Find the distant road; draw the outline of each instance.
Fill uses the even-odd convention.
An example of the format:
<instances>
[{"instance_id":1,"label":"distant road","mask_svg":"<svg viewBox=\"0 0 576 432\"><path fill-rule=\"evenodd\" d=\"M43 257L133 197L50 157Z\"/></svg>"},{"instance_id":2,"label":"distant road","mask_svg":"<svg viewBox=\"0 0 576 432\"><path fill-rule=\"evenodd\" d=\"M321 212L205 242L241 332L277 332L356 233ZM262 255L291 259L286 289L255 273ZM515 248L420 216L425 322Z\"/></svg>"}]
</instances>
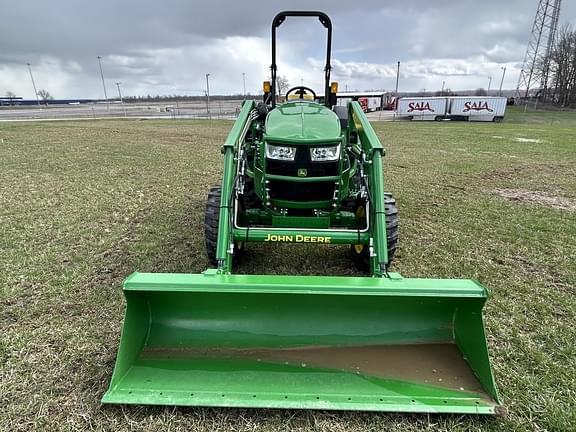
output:
<instances>
[{"instance_id":1,"label":"distant road","mask_svg":"<svg viewBox=\"0 0 576 432\"><path fill-rule=\"evenodd\" d=\"M217 100L211 103L210 114L208 114L205 102L197 101L191 102L134 103L118 104L119 103L104 104L56 105L33 107L0 107L0 121L64 120L115 118L139 118L162 119L204 119L208 118L223 119L235 119L242 103L238 100ZM390 121L394 119L394 113L390 111L377 111L366 114L370 121Z\"/></svg>"},{"instance_id":2,"label":"distant road","mask_svg":"<svg viewBox=\"0 0 576 432\"><path fill-rule=\"evenodd\" d=\"M217 100L211 103L209 114L205 102L189 102L135 103L117 104L119 103L103 104L59 105L53 105L37 107L0 107L0 121L25 120L49 120L103 118L163 118L167 119L176 118L235 118L242 102L237 100L225 101Z\"/></svg>"}]
</instances>

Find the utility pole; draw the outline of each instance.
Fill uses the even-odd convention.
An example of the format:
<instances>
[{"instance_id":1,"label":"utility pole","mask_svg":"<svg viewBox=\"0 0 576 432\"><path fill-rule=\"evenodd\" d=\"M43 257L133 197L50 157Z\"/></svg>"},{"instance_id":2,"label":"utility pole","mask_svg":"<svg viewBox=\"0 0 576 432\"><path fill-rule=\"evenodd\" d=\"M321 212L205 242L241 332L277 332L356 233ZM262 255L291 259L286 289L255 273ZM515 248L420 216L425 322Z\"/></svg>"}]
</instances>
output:
<instances>
[{"instance_id":1,"label":"utility pole","mask_svg":"<svg viewBox=\"0 0 576 432\"><path fill-rule=\"evenodd\" d=\"M506 72L506 66L502 67L501 66L502 72L502 76L499 88L499 96L502 96L502 88L504 79Z\"/></svg>"},{"instance_id":2,"label":"utility pole","mask_svg":"<svg viewBox=\"0 0 576 432\"><path fill-rule=\"evenodd\" d=\"M121 83L122 82L118 82L114 83L116 84L118 91L120 102L121 103L123 103L123 100L120 87Z\"/></svg>"},{"instance_id":3,"label":"utility pole","mask_svg":"<svg viewBox=\"0 0 576 432\"><path fill-rule=\"evenodd\" d=\"M400 65L400 61L398 61L397 64L397 74L396 78L395 95L396 100L398 97L398 91L399 77Z\"/></svg>"},{"instance_id":4,"label":"utility pole","mask_svg":"<svg viewBox=\"0 0 576 432\"><path fill-rule=\"evenodd\" d=\"M35 97L36 97L38 106L40 106L40 104L37 90L32 72L31 65L30 63L27 63L28 68L34 91Z\"/></svg>"},{"instance_id":5,"label":"utility pole","mask_svg":"<svg viewBox=\"0 0 576 432\"><path fill-rule=\"evenodd\" d=\"M242 74L243 78L243 93L245 99L246 97L246 88L245 75L247 75L243 72Z\"/></svg>"},{"instance_id":6,"label":"utility pole","mask_svg":"<svg viewBox=\"0 0 576 432\"><path fill-rule=\"evenodd\" d=\"M400 65L400 61L398 61L397 64L396 84L395 87L394 106L394 115L393 120L396 120L396 112L398 105L398 91L399 79Z\"/></svg>"},{"instance_id":7,"label":"utility pole","mask_svg":"<svg viewBox=\"0 0 576 432\"><path fill-rule=\"evenodd\" d=\"M210 98L209 79L210 73L207 73L206 76L206 87L207 105L207 112L209 119L211 119L210 108Z\"/></svg>"},{"instance_id":8,"label":"utility pole","mask_svg":"<svg viewBox=\"0 0 576 432\"><path fill-rule=\"evenodd\" d=\"M490 89L491 88L492 76L487 77L489 78L489 81L487 91L487 95L489 95Z\"/></svg>"},{"instance_id":9,"label":"utility pole","mask_svg":"<svg viewBox=\"0 0 576 432\"><path fill-rule=\"evenodd\" d=\"M442 82L441 96L443 96L445 85L445 81Z\"/></svg>"},{"instance_id":10,"label":"utility pole","mask_svg":"<svg viewBox=\"0 0 576 432\"><path fill-rule=\"evenodd\" d=\"M102 67L101 62L101 56L97 56L99 67L101 77L104 93L105 99L107 103L107 107L109 111L109 105L105 83Z\"/></svg>"}]
</instances>

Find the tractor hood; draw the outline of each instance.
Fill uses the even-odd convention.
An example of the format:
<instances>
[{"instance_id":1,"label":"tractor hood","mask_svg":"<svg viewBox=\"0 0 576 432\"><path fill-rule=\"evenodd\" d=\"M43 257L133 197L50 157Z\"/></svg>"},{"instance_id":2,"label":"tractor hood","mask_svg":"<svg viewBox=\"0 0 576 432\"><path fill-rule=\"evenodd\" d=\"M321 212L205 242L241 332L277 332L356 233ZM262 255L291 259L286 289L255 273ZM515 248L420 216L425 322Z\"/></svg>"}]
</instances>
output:
<instances>
[{"instance_id":1,"label":"tractor hood","mask_svg":"<svg viewBox=\"0 0 576 432\"><path fill-rule=\"evenodd\" d=\"M266 122L266 140L287 142L285 141L331 142L340 141L340 136L341 130L339 120L336 114L326 106L317 103L304 101L298 101L296 102L289 102L276 107L268 114Z\"/></svg>"}]
</instances>

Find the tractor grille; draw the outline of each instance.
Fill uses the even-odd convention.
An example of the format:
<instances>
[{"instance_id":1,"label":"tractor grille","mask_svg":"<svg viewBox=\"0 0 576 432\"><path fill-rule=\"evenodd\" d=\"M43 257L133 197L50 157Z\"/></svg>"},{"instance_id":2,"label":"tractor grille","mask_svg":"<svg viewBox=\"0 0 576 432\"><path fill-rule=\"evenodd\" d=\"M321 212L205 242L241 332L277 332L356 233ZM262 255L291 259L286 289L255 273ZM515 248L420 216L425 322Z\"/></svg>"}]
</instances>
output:
<instances>
[{"instance_id":1,"label":"tractor grille","mask_svg":"<svg viewBox=\"0 0 576 432\"><path fill-rule=\"evenodd\" d=\"M335 185L333 181L327 182L298 182L271 180L269 185L271 198L276 199L300 202L321 201L327 201L333 199ZM307 177L339 176L339 162L312 162L310 159L309 147L302 148L297 148L294 162L267 159L266 164L266 173L274 175L279 175L293 177L298 177L298 170L306 169Z\"/></svg>"},{"instance_id":2,"label":"tractor grille","mask_svg":"<svg viewBox=\"0 0 576 432\"><path fill-rule=\"evenodd\" d=\"M303 202L332 200L335 186L334 182L323 182L301 183L286 181L271 180L269 185L270 189L270 195L272 199L295 201Z\"/></svg>"},{"instance_id":3,"label":"tractor grille","mask_svg":"<svg viewBox=\"0 0 576 432\"><path fill-rule=\"evenodd\" d=\"M298 170L302 168L307 169L307 177L335 176L339 175L338 168L338 161L330 162L311 162L310 158L309 147L305 147L296 149L295 160L292 162L267 159L266 164L266 170L269 174L298 177Z\"/></svg>"}]
</instances>

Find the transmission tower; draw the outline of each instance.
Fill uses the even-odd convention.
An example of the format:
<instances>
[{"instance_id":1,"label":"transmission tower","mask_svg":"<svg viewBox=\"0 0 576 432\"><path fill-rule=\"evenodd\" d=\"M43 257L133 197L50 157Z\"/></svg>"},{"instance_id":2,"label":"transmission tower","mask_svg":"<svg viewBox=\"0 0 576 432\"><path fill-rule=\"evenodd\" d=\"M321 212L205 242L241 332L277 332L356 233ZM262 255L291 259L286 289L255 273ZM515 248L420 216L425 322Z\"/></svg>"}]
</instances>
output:
<instances>
[{"instance_id":1,"label":"transmission tower","mask_svg":"<svg viewBox=\"0 0 576 432\"><path fill-rule=\"evenodd\" d=\"M539 0L538 8L534 20L531 34L518 82L515 96L521 98L527 98L533 95L545 97L547 92L550 66L550 56L557 30L561 0Z\"/></svg>"}]
</instances>

